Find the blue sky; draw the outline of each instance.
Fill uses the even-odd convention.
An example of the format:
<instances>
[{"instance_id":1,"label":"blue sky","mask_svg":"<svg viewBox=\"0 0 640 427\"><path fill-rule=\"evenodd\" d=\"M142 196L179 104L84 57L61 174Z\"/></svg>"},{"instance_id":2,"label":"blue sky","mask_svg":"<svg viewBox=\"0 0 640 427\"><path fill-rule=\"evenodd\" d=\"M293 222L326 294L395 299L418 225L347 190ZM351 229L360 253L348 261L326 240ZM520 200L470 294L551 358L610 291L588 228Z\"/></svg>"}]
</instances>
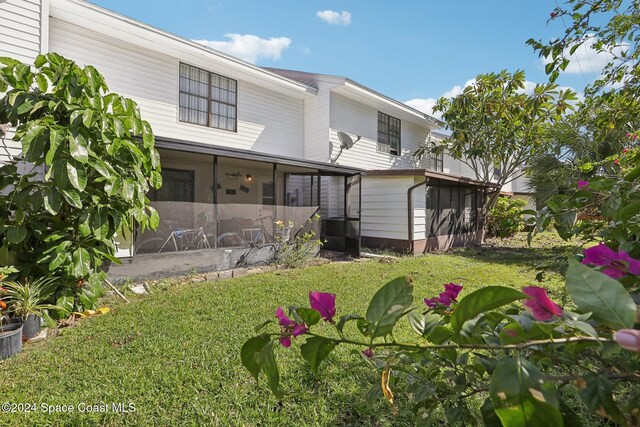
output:
<instances>
[{"instance_id":1,"label":"blue sky","mask_svg":"<svg viewBox=\"0 0 640 427\"><path fill-rule=\"evenodd\" d=\"M556 0L406 0L394 2L387 0L334 1L330 0L183 0L179 2L166 0L91 0L96 4L190 39L197 40L260 65L346 76L373 89L418 108L429 109L434 99L443 95L453 95L477 74L491 71L525 69L528 81L546 82L543 63L525 42L530 37L546 40L561 35L564 29L563 23L560 19L547 23L549 14L556 6ZM585 48L577 51L582 71L574 65L559 80L560 84L580 91L597 76L604 60Z\"/></svg>"}]
</instances>

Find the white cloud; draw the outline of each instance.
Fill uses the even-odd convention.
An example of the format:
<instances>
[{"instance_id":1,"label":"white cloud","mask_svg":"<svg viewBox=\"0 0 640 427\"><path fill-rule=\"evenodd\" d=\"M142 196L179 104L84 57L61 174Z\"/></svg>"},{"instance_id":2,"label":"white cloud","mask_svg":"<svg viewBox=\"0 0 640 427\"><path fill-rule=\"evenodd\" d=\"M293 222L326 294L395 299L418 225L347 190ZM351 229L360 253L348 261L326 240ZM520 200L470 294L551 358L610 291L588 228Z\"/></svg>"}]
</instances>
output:
<instances>
[{"instance_id":1,"label":"white cloud","mask_svg":"<svg viewBox=\"0 0 640 427\"><path fill-rule=\"evenodd\" d=\"M318 11L315 15L322 20L332 25L341 25L346 26L350 25L351 21L351 16L350 12L346 11L338 12L331 10L326 10L322 11Z\"/></svg>"},{"instance_id":2,"label":"white cloud","mask_svg":"<svg viewBox=\"0 0 640 427\"><path fill-rule=\"evenodd\" d=\"M196 42L212 48L229 54L249 62L254 63L260 58L277 60L281 58L282 52L289 47L291 43L291 39L284 37L275 37L266 39L250 34L241 34L229 33L224 36L230 40L226 41L193 40Z\"/></svg>"},{"instance_id":3,"label":"white cloud","mask_svg":"<svg viewBox=\"0 0 640 427\"><path fill-rule=\"evenodd\" d=\"M597 42L597 38L591 34L585 35L585 41L577 49L573 55L569 55L571 47L566 48L563 53L570 61L564 72L572 74L585 73L601 73L605 66L614 59L614 55L619 56L627 47L623 46L615 47L610 50L605 50L601 52L594 50L593 45ZM552 61L550 57L540 59L544 65Z\"/></svg>"},{"instance_id":4,"label":"white cloud","mask_svg":"<svg viewBox=\"0 0 640 427\"><path fill-rule=\"evenodd\" d=\"M403 102L411 107L424 113L430 115L434 117L441 118L440 114L438 112L437 114L433 112L433 108L437 102L437 98L416 98Z\"/></svg>"}]
</instances>

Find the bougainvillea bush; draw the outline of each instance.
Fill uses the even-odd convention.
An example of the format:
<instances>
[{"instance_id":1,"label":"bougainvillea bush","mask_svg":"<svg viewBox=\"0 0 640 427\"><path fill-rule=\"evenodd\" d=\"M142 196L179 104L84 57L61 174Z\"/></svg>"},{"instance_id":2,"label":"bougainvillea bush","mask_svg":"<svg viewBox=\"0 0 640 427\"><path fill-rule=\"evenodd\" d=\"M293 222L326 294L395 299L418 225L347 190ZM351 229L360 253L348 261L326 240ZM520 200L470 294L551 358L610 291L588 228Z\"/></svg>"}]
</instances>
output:
<instances>
[{"instance_id":1,"label":"bougainvillea bush","mask_svg":"<svg viewBox=\"0 0 640 427\"><path fill-rule=\"evenodd\" d=\"M410 277L400 277L388 283L373 296L365 313L339 313L339 296L311 291L309 307L277 307L275 318L255 328L258 335L247 340L241 351L242 363L257 380L264 375L271 390L279 398L288 398L280 386L276 352L293 350L293 343L298 342L302 358L316 375L322 375L320 366L337 346L351 346L380 374L379 397L388 400L392 413L402 404L414 409L417 425L465 425L512 426L577 426L591 424L640 425L640 328L637 303L640 299L640 259L637 229L640 217L640 171L638 155L628 151L618 159L620 175L578 182L574 193L551 205L540 217L542 227L554 223L560 235L566 238L577 235L592 243L578 254L569 258L566 279L567 301L563 307L550 299L543 287L526 286L519 290L501 286L489 286L467 294L461 284L447 283L437 295L414 296ZM414 340L399 342L394 337L394 331L407 321L415 333ZM596 213L593 220L577 222L578 213L587 208ZM259 333L270 327L279 330ZM321 322L331 327L317 328Z\"/></svg>"},{"instance_id":2,"label":"bougainvillea bush","mask_svg":"<svg viewBox=\"0 0 640 427\"><path fill-rule=\"evenodd\" d=\"M334 294L310 292L310 307L278 307L275 313L276 332L265 332L246 341L241 352L242 363L257 380L263 373L271 390L279 398L286 398L286 391L280 388L275 348L291 351L292 342L301 341L300 354L316 375L321 375L320 365L338 345L351 346L360 351L363 359L380 373L380 392L390 404L390 411L397 411L398 400L413 408L419 425L439 424L445 419L452 424L478 425L535 426L583 425L578 415L589 411L622 425L638 421L638 396L616 393L617 383L640 380L637 357L633 358L636 369L625 371L612 363L611 355L622 350L613 340L614 331L633 327L636 320L637 307L628 291L614 277L631 277L631 263L627 269L621 262L611 275L610 267L601 272L571 258L567 275L567 288L575 306L562 308L549 298L543 288L532 286L518 290L500 286L490 286L465 295L464 287L453 283L445 284L440 294L415 301L410 277L399 277L376 292L364 314L339 313L339 298ZM415 333L415 340L400 343L394 339L393 332L399 322L408 322ZM583 409L576 402L563 399L562 387L573 383L582 402ZM331 333L319 334L314 330L321 321L330 324ZM588 257L600 257L597 246ZM268 321L258 327L258 332L274 321Z\"/></svg>"}]
</instances>

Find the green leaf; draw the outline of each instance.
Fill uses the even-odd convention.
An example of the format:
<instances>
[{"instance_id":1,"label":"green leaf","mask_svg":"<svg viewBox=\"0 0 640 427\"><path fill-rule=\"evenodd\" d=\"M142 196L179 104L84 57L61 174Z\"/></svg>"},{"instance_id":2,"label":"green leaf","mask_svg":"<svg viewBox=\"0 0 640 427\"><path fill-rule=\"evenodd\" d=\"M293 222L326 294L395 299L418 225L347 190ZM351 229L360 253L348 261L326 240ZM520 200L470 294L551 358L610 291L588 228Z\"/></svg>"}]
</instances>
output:
<instances>
[{"instance_id":1,"label":"green leaf","mask_svg":"<svg viewBox=\"0 0 640 427\"><path fill-rule=\"evenodd\" d=\"M594 338L598 338L598 334L594 327L588 323L583 321L571 319L563 319L563 322L571 327L584 333Z\"/></svg>"},{"instance_id":2,"label":"green leaf","mask_svg":"<svg viewBox=\"0 0 640 427\"><path fill-rule=\"evenodd\" d=\"M45 157L45 162L47 165L51 165L55 159L56 153L59 147L64 140L66 134L65 130L58 128L50 128L50 146Z\"/></svg>"},{"instance_id":3,"label":"green leaf","mask_svg":"<svg viewBox=\"0 0 640 427\"><path fill-rule=\"evenodd\" d=\"M6 238L9 243L17 244L21 242L27 237L28 231L26 228L18 226L11 226L6 229L5 234Z\"/></svg>"},{"instance_id":4,"label":"green leaf","mask_svg":"<svg viewBox=\"0 0 640 427\"><path fill-rule=\"evenodd\" d=\"M613 387L611 381L605 376L589 375L583 379L586 383L585 387L578 392L580 397L590 410L602 416L610 419L621 425L627 425L622 413L615 401L613 397Z\"/></svg>"},{"instance_id":5,"label":"green leaf","mask_svg":"<svg viewBox=\"0 0 640 427\"><path fill-rule=\"evenodd\" d=\"M54 258L49 262L48 267L50 271L54 271L59 267L62 265L67 263L70 258L68 252L64 251L59 251L61 252L56 252Z\"/></svg>"},{"instance_id":6,"label":"green leaf","mask_svg":"<svg viewBox=\"0 0 640 427\"><path fill-rule=\"evenodd\" d=\"M64 190L63 189L62 194L65 200L71 205L77 208L82 208L82 203L79 194L74 190Z\"/></svg>"},{"instance_id":7,"label":"green leaf","mask_svg":"<svg viewBox=\"0 0 640 427\"><path fill-rule=\"evenodd\" d=\"M63 317L67 317L73 312L74 304L74 296L73 291L69 289L65 289L56 299L56 305L58 309L61 313Z\"/></svg>"},{"instance_id":8,"label":"green leaf","mask_svg":"<svg viewBox=\"0 0 640 427\"><path fill-rule=\"evenodd\" d=\"M366 316L366 320L371 323L371 337L374 338L387 335L392 332L394 326L405 311L413 303L413 286L407 277L399 277L383 286L374 296L371 301L367 310Z\"/></svg>"},{"instance_id":9,"label":"green leaf","mask_svg":"<svg viewBox=\"0 0 640 427\"><path fill-rule=\"evenodd\" d=\"M360 315L353 314L349 314L341 317L336 326L339 333L342 334L343 332L344 327L348 321L363 319Z\"/></svg>"},{"instance_id":10,"label":"green leaf","mask_svg":"<svg viewBox=\"0 0 640 427\"><path fill-rule=\"evenodd\" d=\"M126 201L130 202L134 201L133 200L135 189L135 185L132 180L128 179L125 179L122 183L122 195Z\"/></svg>"},{"instance_id":11,"label":"green leaf","mask_svg":"<svg viewBox=\"0 0 640 427\"><path fill-rule=\"evenodd\" d=\"M632 328L635 321L637 308L636 304L620 282L602 273L580 263L573 258L569 258L569 265L566 275L566 285L572 300L582 312L593 312L591 317L614 329L627 328Z\"/></svg>"},{"instance_id":12,"label":"green leaf","mask_svg":"<svg viewBox=\"0 0 640 427\"><path fill-rule=\"evenodd\" d=\"M112 179L111 173L108 168L106 163L99 159L93 158L89 160L90 167L91 166L101 175L106 178L110 180Z\"/></svg>"},{"instance_id":13,"label":"green leaf","mask_svg":"<svg viewBox=\"0 0 640 427\"><path fill-rule=\"evenodd\" d=\"M273 351L273 342L269 341L264 347L260 353L260 357L262 361L262 371L266 374L269 386L273 394L279 399L283 398L283 393L280 389L279 384L279 373L275 358Z\"/></svg>"},{"instance_id":14,"label":"green leaf","mask_svg":"<svg viewBox=\"0 0 640 427\"><path fill-rule=\"evenodd\" d=\"M265 346L271 341L268 335L261 335L248 339L243 345L241 349L241 361L243 365L252 375L257 382L258 380L258 376L262 366L262 360L260 355Z\"/></svg>"},{"instance_id":15,"label":"green leaf","mask_svg":"<svg viewBox=\"0 0 640 427\"><path fill-rule=\"evenodd\" d=\"M478 290L464 297L457 306L451 318L451 324L455 332L459 332L465 322L484 312L503 306L518 300L529 298L521 292L508 287L498 286L490 286Z\"/></svg>"},{"instance_id":16,"label":"green leaf","mask_svg":"<svg viewBox=\"0 0 640 427\"><path fill-rule=\"evenodd\" d=\"M503 427L503 425L496 413L491 402L490 398L486 398L481 408L481 413L484 424L487 427Z\"/></svg>"},{"instance_id":17,"label":"green leaf","mask_svg":"<svg viewBox=\"0 0 640 427\"><path fill-rule=\"evenodd\" d=\"M95 238L99 240L104 240L110 237L109 235L109 221L108 216L105 212L98 210L91 215L92 218L91 225Z\"/></svg>"},{"instance_id":18,"label":"green leaf","mask_svg":"<svg viewBox=\"0 0 640 427\"><path fill-rule=\"evenodd\" d=\"M425 315L416 311L413 311L408 314L408 320L413 330L420 336L425 337L429 335L440 322L442 318L440 315L431 313Z\"/></svg>"},{"instance_id":19,"label":"green leaf","mask_svg":"<svg viewBox=\"0 0 640 427\"><path fill-rule=\"evenodd\" d=\"M489 389L489 395L495 411L503 425L511 427L536 427L559 426L563 425L562 415L559 409L559 402L551 384L545 383L541 373L536 367L524 359L519 358L503 358L497 365L493 373Z\"/></svg>"},{"instance_id":20,"label":"green leaf","mask_svg":"<svg viewBox=\"0 0 640 427\"><path fill-rule=\"evenodd\" d=\"M87 177L85 168L82 164L71 161L67 163L67 175L70 183L78 190L82 192L86 188L87 182Z\"/></svg>"},{"instance_id":21,"label":"green leaf","mask_svg":"<svg viewBox=\"0 0 640 427\"><path fill-rule=\"evenodd\" d=\"M322 337L309 337L304 344L301 345L301 354L304 360L306 360L310 365L314 375L317 375L318 368L321 363L330 353L336 346L337 344L334 342Z\"/></svg>"},{"instance_id":22,"label":"green leaf","mask_svg":"<svg viewBox=\"0 0 640 427\"><path fill-rule=\"evenodd\" d=\"M73 274L76 278L80 278L85 277L90 273L91 265L90 256L88 251L84 248L79 248L74 251L72 256L73 270L72 269Z\"/></svg>"},{"instance_id":23,"label":"green leaf","mask_svg":"<svg viewBox=\"0 0 640 427\"><path fill-rule=\"evenodd\" d=\"M85 164L88 160L88 143L86 139L82 134L77 131L71 133L69 139L69 143L70 153L73 158L78 161Z\"/></svg>"},{"instance_id":24,"label":"green leaf","mask_svg":"<svg viewBox=\"0 0 640 427\"><path fill-rule=\"evenodd\" d=\"M26 160L32 162L36 163L41 157L45 147L44 134L45 126L39 125L31 124L21 140L22 150Z\"/></svg>"},{"instance_id":25,"label":"green leaf","mask_svg":"<svg viewBox=\"0 0 640 427\"><path fill-rule=\"evenodd\" d=\"M299 318L301 322L305 323L308 328L318 323L322 318L320 313L316 310L310 308L302 307L294 307L294 312Z\"/></svg>"},{"instance_id":26,"label":"green leaf","mask_svg":"<svg viewBox=\"0 0 640 427\"><path fill-rule=\"evenodd\" d=\"M36 74L35 77L38 87L41 92L46 92L48 88L48 82L46 78L43 74Z\"/></svg>"},{"instance_id":27,"label":"green leaf","mask_svg":"<svg viewBox=\"0 0 640 427\"><path fill-rule=\"evenodd\" d=\"M43 193L44 202L44 206L47 211L53 215L56 215L59 211L62 205L62 201L59 192L54 188L46 188Z\"/></svg>"},{"instance_id":28,"label":"green leaf","mask_svg":"<svg viewBox=\"0 0 640 427\"><path fill-rule=\"evenodd\" d=\"M149 227L152 229L157 229L160 223L160 217L156 209L150 206L147 206L147 210L149 214Z\"/></svg>"},{"instance_id":29,"label":"green leaf","mask_svg":"<svg viewBox=\"0 0 640 427\"><path fill-rule=\"evenodd\" d=\"M628 202L622 207L618 210L617 215L620 220L625 223L640 212L640 200L633 200Z\"/></svg>"},{"instance_id":30,"label":"green leaf","mask_svg":"<svg viewBox=\"0 0 640 427\"><path fill-rule=\"evenodd\" d=\"M454 334L452 330L444 326L436 326L426 337L428 341L438 345L443 343L453 336Z\"/></svg>"}]
</instances>

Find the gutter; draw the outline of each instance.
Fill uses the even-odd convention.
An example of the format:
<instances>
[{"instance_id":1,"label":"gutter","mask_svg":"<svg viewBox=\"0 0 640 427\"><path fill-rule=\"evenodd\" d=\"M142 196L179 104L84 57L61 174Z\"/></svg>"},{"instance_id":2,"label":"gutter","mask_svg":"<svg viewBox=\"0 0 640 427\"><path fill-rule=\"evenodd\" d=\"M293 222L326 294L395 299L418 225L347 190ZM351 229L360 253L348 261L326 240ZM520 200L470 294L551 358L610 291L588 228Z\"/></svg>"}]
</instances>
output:
<instances>
[{"instance_id":1,"label":"gutter","mask_svg":"<svg viewBox=\"0 0 640 427\"><path fill-rule=\"evenodd\" d=\"M412 186L407 190L408 210L407 214L408 220L408 234L409 248L412 255L414 250L413 229L414 212L413 209L413 200L412 193L413 195L413 190L423 185L426 185L428 181L428 178L425 178L425 180L419 183Z\"/></svg>"}]
</instances>

